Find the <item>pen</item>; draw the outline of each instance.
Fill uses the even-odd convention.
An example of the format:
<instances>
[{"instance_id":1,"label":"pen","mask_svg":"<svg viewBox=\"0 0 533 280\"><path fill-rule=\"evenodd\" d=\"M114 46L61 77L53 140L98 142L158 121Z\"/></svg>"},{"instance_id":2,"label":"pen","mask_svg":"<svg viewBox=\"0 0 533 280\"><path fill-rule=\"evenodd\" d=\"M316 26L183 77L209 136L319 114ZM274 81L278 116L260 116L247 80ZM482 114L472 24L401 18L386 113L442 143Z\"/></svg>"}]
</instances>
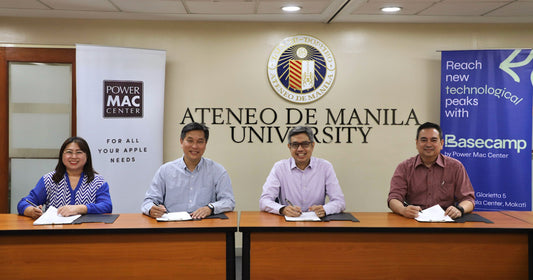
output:
<instances>
[{"instance_id":1,"label":"pen","mask_svg":"<svg viewBox=\"0 0 533 280\"><path fill-rule=\"evenodd\" d=\"M286 199L285 198L286 203L290 205L288 206L294 206L290 200ZM300 213L299 211L300 215L302 214L301 210Z\"/></svg>"},{"instance_id":2,"label":"pen","mask_svg":"<svg viewBox=\"0 0 533 280\"><path fill-rule=\"evenodd\" d=\"M159 203L155 201L153 201L154 205L158 206L163 205L161 206L165 207L165 209L166 211L164 212L169 213L168 210L165 205Z\"/></svg>"},{"instance_id":3,"label":"pen","mask_svg":"<svg viewBox=\"0 0 533 280\"><path fill-rule=\"evenodd\" d=\"M410 205L405 201L403 201L403 205L406 207ZM422 210L419 210L420 213L422 213Z\"/></svg>"},{"instance_id":4,"label":"pen","mask_svg":"<svg viewBox=\"0 0 533 280\"><path fill-rule=\"evenodd\" d=\"M25 199L25 201L32 205L34 207L38 208L38 206L34 203L27 199Z\"/></svg>"},{"instance_id":5,"label":"pen","mask_svg":"<svg viewBox=\"0 0 533 280\"><path fill-rule=\"evenodd\" d=\"M284 200L291 206L295 206L291 203L292 202L287 199Z\"/></svg>"}]
</instances>

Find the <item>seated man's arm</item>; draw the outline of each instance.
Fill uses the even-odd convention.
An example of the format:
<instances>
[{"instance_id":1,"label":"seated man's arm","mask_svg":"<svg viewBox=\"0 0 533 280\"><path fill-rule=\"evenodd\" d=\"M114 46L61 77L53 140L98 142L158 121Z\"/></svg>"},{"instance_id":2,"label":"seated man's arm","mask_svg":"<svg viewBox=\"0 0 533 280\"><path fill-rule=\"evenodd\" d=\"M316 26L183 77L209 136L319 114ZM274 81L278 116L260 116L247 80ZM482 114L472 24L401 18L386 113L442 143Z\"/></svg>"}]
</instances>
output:
<instances>
[{"instance_id":1,"label":"seated man's arm","mask_svg":"<svg viewBox=\"0 0 533 280\"><path fill-rule=\"evenodd\" d=\"M209 172L216 174L213 178L214 182L214 197L215 195L214 201L209 202L209 206L205 205L197 209L190 214L193 219L202 219L212 214L217 214L225 212L233 211L235 206L235 202L232 187L231 181L228 173L222 166L218 164L214 164L213 168ZM207 199L211 200L212 198L208 197Z\"/></svg>"},{"instance_id":2,"label":"seated man's arm","mask_svg":"<svg viewBox=\"0 0 533 280\"><path fill-rule=\"evenodd\" d=\"M450 216L453 220L454 219L458 218L465 214L472 212L475 206L475 197L474 190L468 175L465 168L461 163L456 163L459 165L455 166L455 172L454 176L455 180L455 189L454 196L459 203L458 204L459 207L451 206L446 209L446 214ZM461 212L460 207L463 211Z\"/></svg>"},{"instance_id":3,"label":"seated man's arm","mask_svg":"<svg viewBox=\"0 0 533 280\"><path fill-rule=\"evenodd\" d=\"M462 213L460 209L458 207L454 206L450 206L446 209L445 214L449 216L453 219L456 219L461 217L465 214L472 212L474 208L474 204L470 201L468 200L464 200L457 205L462 208L464 213Z\"/></svg>"},{"instance_id":4,"label":"seated man's arm","mask_svg":"<svg viewBox=\"0 0 533 280\"><path fill-rule=\"evenodd\" d=\"M474 208L474 204L470 201L466 200L458 204L464 209L464 212L465 214L470 213L472 212Z\"/></svg>"},{"instance_id":5,"label":"seated man's arm","mask_svg":"<svg viewBox=\"0 0 533 280\"><path fill-rule=\"evenodd\" d=\"M218 179L216 183L215 189L216 195L216 201L211 204L214 206L213 214L217 214L234 210L235 205L235 201L231 181L229 175L225 169L221 175Z\"/></svg>"},{"instance_id":6,"label":"seated man's arm","mask_svg":"<svg viewBox=\"0 0 533 280\"><path fill-rule=\"evenodd\" d=\"M325 204L323 208L325 212L324 214L327 215L339 213L345 210L346 205L344 195L338 180L336 174L332 165L329 165L326 171L327 172L326 179L326 194L329 198L329 202Z\"/></svg>"},{"instance_id":7,"label":"seated man's arm","mask_svg":"<svg viewBox=\"0 0 533 280\"><path fill-rule=\"evenodd\" d=\"M141 210L143 214L156 218L161 217L168 210L163 206L165 202L164 199L165 182L162 176L160 168L155 174L150 186L145 195L145 197L141 207ZM159 206L155 204L159 204Z\"/></svg>"},{"instance_id":8,"label":"seated man's arm","mask_svg":"<svg viewBox=\"0 0 533 280\"><path fill-rule=\"evenodd\" d=\"M279 211L284 205L280 204L275 201L279 196L280 192L281 184L276 173L276 165L274 165L263 186L263 190L259 200L260 210L263 211L275 214L283 214Z\"/></svg>"},{"instance_id":9,"label":"seated man's arm","mask_svg":"<svg viewBox=\"0 0 533 280\"><path fill-rule=\"evenodd\" d=\"M408 182L407 178L408 170L408 164L404 161L398 165L391 179L390 188L388 199L388 207L395 213L403 216L409 218L416 218L421 210L422 210L420 206L410 205L406 205L405 198L407 196Z\"/></svg>"},{"instance_id":10,"label":"seated man's arm","mask_svg":"<svg viewBox=\"0 0 533 280\"><path fill-rule=\"evenodd\" d=\"M403 216L409 218L415 218L420 214L418 213L422 210L420 206L408 205L407 206L401 201L397 199L391 199L389 202L389 208L395 213Z\"/></svg>"}]
</instances>

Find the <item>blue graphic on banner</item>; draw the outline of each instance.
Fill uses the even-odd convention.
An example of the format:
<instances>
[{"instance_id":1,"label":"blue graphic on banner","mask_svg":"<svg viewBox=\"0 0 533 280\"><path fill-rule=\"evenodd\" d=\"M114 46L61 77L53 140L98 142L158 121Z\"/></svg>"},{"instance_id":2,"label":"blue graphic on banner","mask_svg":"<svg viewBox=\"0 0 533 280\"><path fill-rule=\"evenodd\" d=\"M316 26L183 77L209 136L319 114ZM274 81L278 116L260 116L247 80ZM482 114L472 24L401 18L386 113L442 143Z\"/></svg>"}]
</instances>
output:
<instances>
[{"instance_id":1,"label":"blue graphic on banner","mask_svg":"<svg viewBox=\"0 0 533 280\"><path fill-rule=\"evenodd\" d=\"M464 164L473 185L476 196L476 210L498 210L531 211L531 160L533 73L533 50L476 50L474 51L443 51L441 66L441 126L443 130L445 143L443 153L459 160Z\"/></svg>"}]
</instances>

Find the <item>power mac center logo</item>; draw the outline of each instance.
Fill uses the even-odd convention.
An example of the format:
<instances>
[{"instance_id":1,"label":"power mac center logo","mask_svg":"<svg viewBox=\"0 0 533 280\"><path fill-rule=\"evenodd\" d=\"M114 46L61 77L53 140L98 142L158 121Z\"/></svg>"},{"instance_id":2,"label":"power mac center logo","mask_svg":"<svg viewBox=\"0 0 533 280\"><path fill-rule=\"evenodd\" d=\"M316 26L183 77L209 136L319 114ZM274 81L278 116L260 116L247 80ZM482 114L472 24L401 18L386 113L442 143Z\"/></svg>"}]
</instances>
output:
<instances>
[{"instance_id":1,"label":"power mac center logo","mask_svg":"<svg viewBox=\"0 0 533 280\"><path fill-rule=\"evenodd\" d=\"M143 118L143 81L128 81L104 80L103 90L104 92L104 118Z\"/></svg>"},{"instance_id":2,"label":"power mac center logo","mask_svg":"<svg viewBox=\"0 0 533 280\"><path fill-rule=\"evenodd\" d=\"M325 95L332 86L335 78L336 68L335 60L333 54L323 42L314 37L303 35L298 35L286 38L279 43L274 49L269 57L268 66L268 77L272 87L277 94L286 100L297 103L309 103L317 100Z\"/></svg>"}]
</instances>

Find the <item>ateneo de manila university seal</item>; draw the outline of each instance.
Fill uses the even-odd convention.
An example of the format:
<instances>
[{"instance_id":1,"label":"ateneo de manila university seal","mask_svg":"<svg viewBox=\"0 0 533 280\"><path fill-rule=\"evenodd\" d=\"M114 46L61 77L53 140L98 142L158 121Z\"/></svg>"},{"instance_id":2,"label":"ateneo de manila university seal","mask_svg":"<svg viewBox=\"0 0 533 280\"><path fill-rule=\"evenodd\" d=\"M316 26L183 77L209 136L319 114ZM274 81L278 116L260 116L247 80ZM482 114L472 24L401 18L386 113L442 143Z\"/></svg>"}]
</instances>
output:
<instances>
[{"instance_id":1,"label":"ateneo de manila university seal","mask_svg":"<svg viewBox=\"0 0 533 280\"><path fill-rule=\"evenodd\" d=\"M333 84L335 77L336 66L333 54L325 44L316 38L304 35L299 35L286 38L279 43L274 49L269 57L268 66L268 77L272 87L277 94L286 100L297 103L309 103L317 100L326 94Z\"/></svg>"}]
</instances>

